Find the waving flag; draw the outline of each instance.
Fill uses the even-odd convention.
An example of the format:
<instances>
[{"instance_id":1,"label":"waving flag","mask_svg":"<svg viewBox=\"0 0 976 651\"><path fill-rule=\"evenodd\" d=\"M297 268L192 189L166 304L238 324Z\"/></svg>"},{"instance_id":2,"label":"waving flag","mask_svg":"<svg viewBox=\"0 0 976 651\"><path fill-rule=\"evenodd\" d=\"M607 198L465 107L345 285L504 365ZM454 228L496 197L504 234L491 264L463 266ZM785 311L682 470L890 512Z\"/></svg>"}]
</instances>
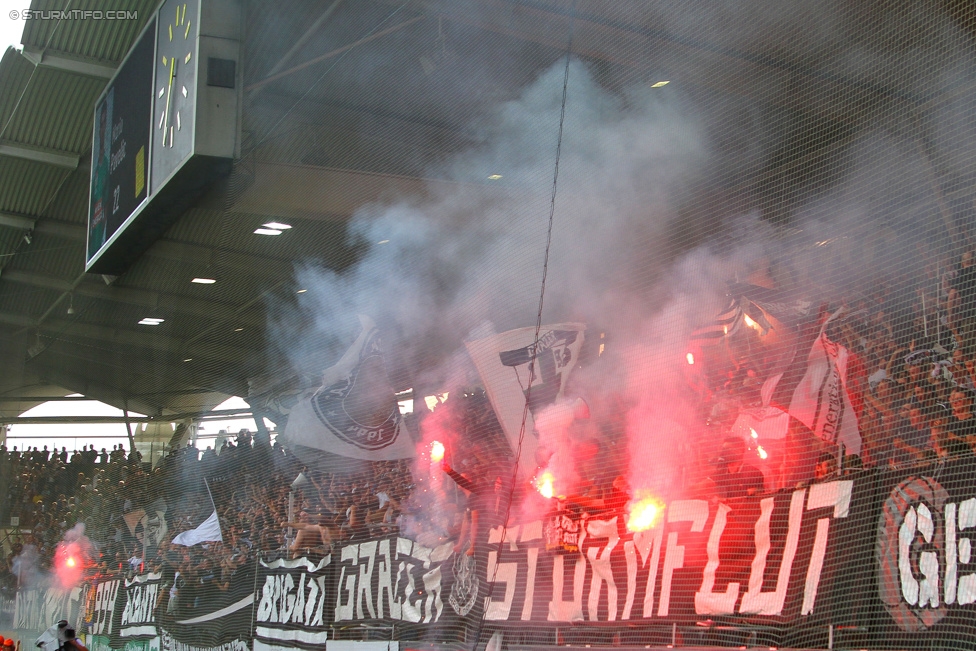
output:
<instances>
[{"instance_id":1,"label":"waving flag","mask_svg":"<svg viewBox=\"0 0 976 651\"><path fill-rule=\"evenodd\" d=\"M321 386L309 395L303 396L292 409L282 436L286 445L299 445L323 450L337 455L374 461L414 457L414 445L398 408L394 390L389 381L377 329L369 317L361 316L362 332L338 362L324 372Z\"/></svg>"},{"instance_id":2,"label":"waving flag","mask_svg":"<svg viewBox=\"0 0 976 651\"><path fill-rule=\"evenodd\" d=\"M565 323L556 325L542 326L537 342L534 327L521 328L466 343L466 347L483 381L488 396L513 450L518 450L523 417L527 402L529 407L521 447L521 464L523 468L534 469L538 439L534 431L533 417L562 398L571 372L578 360L584 337L585 324Z\"/></svg>"},{"instance_id":3,"label":"waving flag","mask_svg":"<svg viewBox=\"0 0 976 651\"><path fill-rule=\"evenodd\" d=\"M182 545L189 547L203 542L214 541L223 541L217 510L213 497L206 479L204 479L204 483L214 510L208 518L194 529L182 532L172 539L172 544Z\"/></svg>"},{"instance_id":4,"label":"waving flag","mask_svg":"<svg viewBox=\"0 0 976 651\"><path fill-rule=\"evenodd\" d=\"M147 507L133 510L123 515L124 520L132 537L147 549L153 549L167 537L168 529L165 516L167 508L164 498L159 498Z\"/></svg>"},{"instance_id":5,"label":"waving flag","mask_svg":"<svg viewBox=\"0 0 976 651\"><path fill-rule=\"evenodd\" d=\"M692 333L690 338L694 340L704 340L717 339L735 333L743 321L743 310L738 297L729 296L725 305L722 310L713 321L697 329Z\"/></svg>"},{"instance_id":6,"label":"waving flag","mask_svg":"<svg viewBox=\"0 0 976 651\"><path fill-rule=\"evenodd\" d=\"M842 312L838 311L824 323L817 338L813 344L807 359L806 371L793 393L789 408L790 415L800 421L825 442L843 444L849 453L860 454L861 442L856 415L847 392L847 373L848 351L842 346L828 339L826 335L827 325Z\"/></svg>"}]
</instances>

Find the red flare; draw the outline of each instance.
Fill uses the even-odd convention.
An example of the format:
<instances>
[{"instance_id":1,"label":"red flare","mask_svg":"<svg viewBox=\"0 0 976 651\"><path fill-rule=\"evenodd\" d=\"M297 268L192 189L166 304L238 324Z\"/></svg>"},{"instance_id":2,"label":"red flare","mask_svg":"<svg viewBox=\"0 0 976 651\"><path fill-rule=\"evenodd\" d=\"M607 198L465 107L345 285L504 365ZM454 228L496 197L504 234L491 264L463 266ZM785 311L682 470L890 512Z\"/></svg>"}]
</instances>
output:
<instances>
[{"instance_id":1,"label":"red flare","mask_svg":"<svg viewBox=\"0 0 976 651\"><path fill-rule=\"evenodd\" d=\"M80 544L76 541L60 542L55 550L54 563L54 572L62 588L73 588L80 584L84 569L84 556L85 552Z\"/></svg>"},{"instance_id":2,"label":"red flare","mask_svg":"<svg viewBox=\"0 0 976 651\"><path fill-rule=\"evenodd\" d=\"M535 481L535 486L538 492L545 498L550 499L554 496L554 476L550 471L546 470L537 477Z\"/></svg>"},{"instance_id":3,"label":"red flare","mask_svg":"<svg viewBox=\"0 0 976 651\"><path fill-rule=\"evenodd\" d=\"M438 463L444 459L445 453L445 446L440 441L435 440L431 443L430 456L431 462Z\"/></svg>"},{"instance_id":4,"label":"red flare","mask_svg":"<svg viewBox=\"0 0 976 651\"><path fill-rule=\"evenodd\" d=\"M627 529L632 532L644 531L652 528L656 523L658 519L658 515L664 510L665 506L661 501L652 496L647 496L631 502L628 506L628 510Z\"/></svg>"}]
</instances>

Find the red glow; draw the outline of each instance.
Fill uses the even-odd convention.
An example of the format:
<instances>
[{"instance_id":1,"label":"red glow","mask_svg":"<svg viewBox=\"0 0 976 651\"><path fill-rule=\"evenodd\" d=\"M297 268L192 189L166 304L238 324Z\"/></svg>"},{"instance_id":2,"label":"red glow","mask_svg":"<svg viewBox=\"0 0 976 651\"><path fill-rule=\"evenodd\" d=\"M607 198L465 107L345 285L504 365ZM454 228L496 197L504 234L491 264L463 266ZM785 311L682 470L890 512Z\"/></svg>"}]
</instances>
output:
<instances>
[{"instance_id":1,"label":"red glow","mask_svg":"<svg viewBox=\"0 0 976 651\"><path fill-rule=\"evenodd\" d=\"M535 486L538 492L545 498L550 499L554 496L554 476L550 471L546 470L537 477L535 481Z\"/></svg>"},{"instance_id":2,"label":"red glow","mask_svg":"<svg viewBox=\"0 0 976 651\"><path fill-rule=\"evenodd\" d=\"M627 529L632 532L644 531L652 528L656 523L659 515L665 508L664 504L656 498L648 495L632 502L628 505L628 512Z\"/></svg>"},{"instance_id":3,"label":"red glow","mask_svg":"<svg viewBox=\"0 0 976 651\"><path fill-rule=\"evenodd\" d=\"M72 540L58 544L54 556L54 573L60 586L65 589L77 587L82 581L85 564L87 539L82 538L78 540Z\"/></svg>"},{"instance_id":4,"label":"red glow","mask_svg":"<svg viewBox=\"0 0 976 651\"><path fill-rule=\"evenodd\" d=\"M431 444L430 458L432 462L437 463L441 462L444 458L445 452L445 446L440 441L434 440Z\"/></svg>"}]
</instances>

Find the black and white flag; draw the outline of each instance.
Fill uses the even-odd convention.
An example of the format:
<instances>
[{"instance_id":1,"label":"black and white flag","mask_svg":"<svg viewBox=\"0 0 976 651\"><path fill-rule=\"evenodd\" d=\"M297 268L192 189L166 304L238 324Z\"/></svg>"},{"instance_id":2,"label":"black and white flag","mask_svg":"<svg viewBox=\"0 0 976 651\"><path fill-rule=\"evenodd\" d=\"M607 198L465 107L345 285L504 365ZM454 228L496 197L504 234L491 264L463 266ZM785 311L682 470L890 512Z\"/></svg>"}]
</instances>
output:
<instances>
[{"instance_id":1,"label":"black and white flag","mask_svg":"<svg viewBox=\"0 0 976 651\"><path fill-rule=\"evenodd\" d=\"M290 413L282 441L287 445L299 445L323 450L337 455L373 461L402 459L415 456L414 445L399 410L394 390L389 380L377 328L369 317L359 316L363 330L336 365L324 371L322 386L301 398Z\"/></svg>"},{"instance_id":2,"label":"black and white flag","mask_svg":"<svg viewBox=\"0 0 976 651\"><path fill-rule=\"evenodd\" d=\"M562 399L571 371L578 363L580 350L583 344L585 325L578 322L541 326L536 342L536 328L530 327L517 329L466 343L466 347L482 379L488 396L513 450L518 450L524 412L527 404L529 410L525 423L525 433L521 443L522 454L520 464L528 471L534 470L538 442L533 419L547 407Z\"/></svg>"},{"instance_id":3,"label":"black and white flag","mask_svg":"<svg viewBox=\"0 0 976 651\"><path fill-rule=\"evenodd\" d=\"M794 391L788 414L804 424L820 438L826 442L842 444L849 453L860 454L861 440L856 414L851 403L846 387L848 352L844 347L830 340L826 335L827 325L840 315L839 310L825 322L808 355L806 372Z\"/></svg>"}]
</instances>

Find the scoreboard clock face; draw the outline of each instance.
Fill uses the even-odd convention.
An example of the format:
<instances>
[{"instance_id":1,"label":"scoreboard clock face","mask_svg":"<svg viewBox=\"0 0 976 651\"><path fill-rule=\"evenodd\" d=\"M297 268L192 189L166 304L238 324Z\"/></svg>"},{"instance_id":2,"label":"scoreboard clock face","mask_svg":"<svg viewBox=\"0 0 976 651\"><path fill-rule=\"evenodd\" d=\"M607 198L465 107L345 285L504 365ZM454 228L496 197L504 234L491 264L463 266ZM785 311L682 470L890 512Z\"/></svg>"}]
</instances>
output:
<instances>
[{"instance_id":1,"label":"scoreboard clock face","mask_svg":"<svg viewBox=\"0 0 976 651\"><path fill-rule=\"evenodd\" d=\"M154 63L153 114L152 134L153 146L152 185L157 189L193 152L193 146L197 96L198 38L200 19L198 2L166 0L158 12L156 59Z\"/></svg>"},{"instance_id":2,"label":"scoreboard clock face","mask_svg":"<svg viewBox=\"0 0 976 651\"><path fill-rule=\"evenodd\" d=\"M156 32L154 20L150 23L120 67L119 71L96 104L93 135L88 228L87 262L92 260L148 196L148 173L150 142L150 126L147 115L151 105L152 76L150 72L152 62Z\"/></svg>"}]
</instances>

